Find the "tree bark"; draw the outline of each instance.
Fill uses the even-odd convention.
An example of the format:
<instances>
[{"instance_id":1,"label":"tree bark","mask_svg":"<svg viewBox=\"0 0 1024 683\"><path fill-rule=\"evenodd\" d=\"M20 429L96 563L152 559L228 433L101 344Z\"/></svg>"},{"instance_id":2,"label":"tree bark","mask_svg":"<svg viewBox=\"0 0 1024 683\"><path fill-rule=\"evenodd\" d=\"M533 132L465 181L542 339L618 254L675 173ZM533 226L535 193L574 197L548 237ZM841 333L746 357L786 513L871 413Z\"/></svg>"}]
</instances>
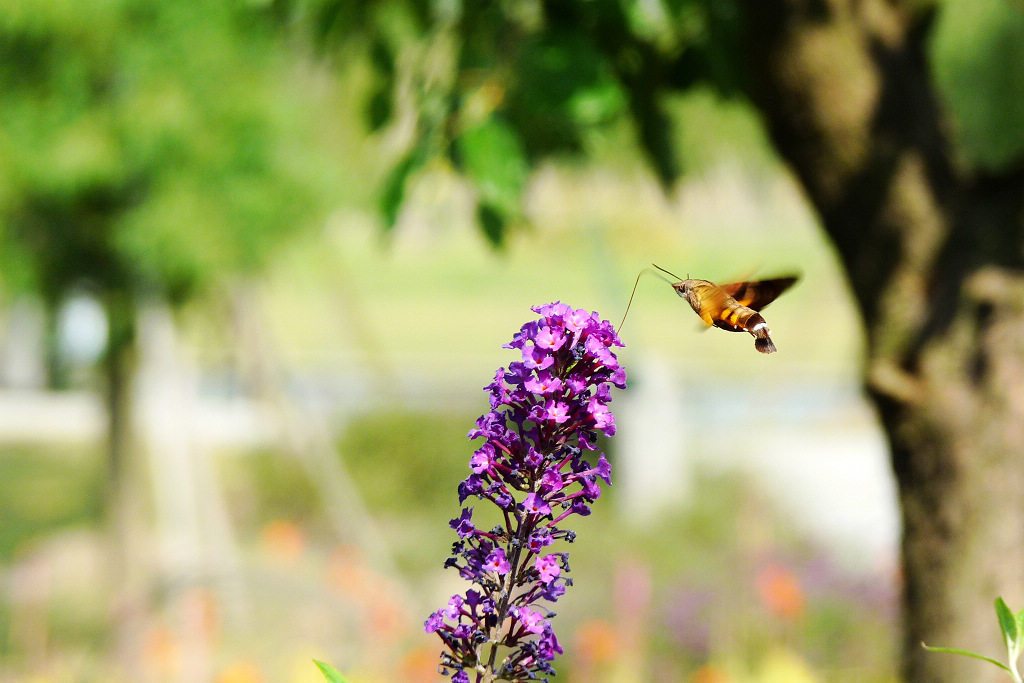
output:
<instances>
[{"instance_id":1,"label":"tree bark","mask_svg":"<svg viewBox=\"0 0 1024 683\"><path fill-rule=\"evenodd\" d=\"M1002 594L1013 608L1024 606L1024 325L1020 324L1024 310L1024 168L997 175L972 174L957 165L923 49L932 17L920 4L873 0L742 0L747 20L745 37L752 77L751 96L765 116L774 144L799 178L839 252L868 333L865 382L889 438L903 517L904 621L903 674L909 682L997 681L1002 673L990 665L965 658L924 652L920 642L971 649L999 658L1003 649L992 605L995 597Z\"/></svg>"},{"instance_id":2,"label":"tree bark","mask_svg":"<svg viewBox=\"0 0 1024 683\"><path fill-rule=\"evenodd\" d=\"M137 359L135 346L136 314L133 302L127 294L112 292L107 295L106 304L110 333L104 363L108 425L107 523L110 530L110 568L115 607L112 612L117 662L125 672L141 672L145 670L142 658L142 642L149 601L151 568L148 531L147 480L141 453L135 438L136 434L133 405L133 390Z\"/></svg>"}]
</instances>

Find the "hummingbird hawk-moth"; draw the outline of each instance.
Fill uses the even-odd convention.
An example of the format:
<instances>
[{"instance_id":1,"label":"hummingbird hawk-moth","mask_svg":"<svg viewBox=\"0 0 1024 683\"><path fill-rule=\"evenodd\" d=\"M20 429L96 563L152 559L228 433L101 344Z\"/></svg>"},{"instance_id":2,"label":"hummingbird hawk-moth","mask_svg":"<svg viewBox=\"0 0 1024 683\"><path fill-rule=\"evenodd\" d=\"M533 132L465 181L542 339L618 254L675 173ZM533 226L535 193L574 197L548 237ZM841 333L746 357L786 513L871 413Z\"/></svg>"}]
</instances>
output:
<instances>
[{"instance_id":1,"label":"hummingbird hawk-moth","mask_svg":"<svg viewBox=\"0 0 1024 683\"><path fill-rule=\"evenodd\" d=\"M770 337L770 330L760 311L796 282L797 276L791 276L755 281L749 281L718 285L706 280L681 278L655 264L651 265L678 280L670 283L679 296L687 300L693 310L708 327L714 326L727 331L751 333L755 340L755 348L762 353L769 354L777 350Z\"/></svg>"},{"instance_id":2,"label":"hummingbird hawk-moth","mask_svg":"<svg viewBox=\"0 0 1024 683\"><path fill-rule=\"evenodd\" d=\"M777 350L770 337L770 329L760 311L796 282L796 275L757 281L750 281L718 285L706 280L686 278L671 284L679 296L687 300L691 307L708 327L713 326L728 331L749 333L755 338L755 347L759 352L767 354ZM651 265L674 277L679 278L656 264Z\"/></svg>"}]
</instances>

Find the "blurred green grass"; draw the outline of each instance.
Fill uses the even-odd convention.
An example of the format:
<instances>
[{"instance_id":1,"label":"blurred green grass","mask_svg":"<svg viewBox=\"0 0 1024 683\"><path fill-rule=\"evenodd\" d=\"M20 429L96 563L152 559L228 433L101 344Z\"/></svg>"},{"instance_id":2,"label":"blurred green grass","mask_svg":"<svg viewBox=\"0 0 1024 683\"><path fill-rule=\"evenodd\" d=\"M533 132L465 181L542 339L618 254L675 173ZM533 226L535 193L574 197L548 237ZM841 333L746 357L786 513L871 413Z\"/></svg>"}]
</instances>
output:
<instances>
[{"instance_id":1,"label":"blurred green grass","mask_svg":"<svg viewBox=\"0 0 1024 683\"><path fill-rule=\"evenodd\" d=\"M55 532L78 527L98 529L102 522L104 485L105 481L98 450L92 446L62 448L58 447L8 446L0 450L0 562L10 562L33 540Z\"/></svg>"}]
</instances>

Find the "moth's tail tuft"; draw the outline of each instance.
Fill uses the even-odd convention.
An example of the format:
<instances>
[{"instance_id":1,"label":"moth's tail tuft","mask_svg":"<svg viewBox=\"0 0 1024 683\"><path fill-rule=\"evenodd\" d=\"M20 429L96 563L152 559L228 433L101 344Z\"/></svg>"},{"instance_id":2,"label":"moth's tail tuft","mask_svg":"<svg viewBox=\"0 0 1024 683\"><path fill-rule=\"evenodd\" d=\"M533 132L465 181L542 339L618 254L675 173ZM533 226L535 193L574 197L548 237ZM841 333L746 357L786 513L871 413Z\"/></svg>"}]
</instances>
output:
<instances>
[{"instance_id":1,"label":"moth's tail tuft","mask_svg":"<svg viewBox=\"0 0 1024 683\"><path fill-rule=\"evenodd\" d=\"M755 322L748 330L755 338L755 347L760 353L769 354L777 350L770 337L770 330L767 324L758 313L755 320L753 317L750 322Z\"/></svg>"}]
</instances>

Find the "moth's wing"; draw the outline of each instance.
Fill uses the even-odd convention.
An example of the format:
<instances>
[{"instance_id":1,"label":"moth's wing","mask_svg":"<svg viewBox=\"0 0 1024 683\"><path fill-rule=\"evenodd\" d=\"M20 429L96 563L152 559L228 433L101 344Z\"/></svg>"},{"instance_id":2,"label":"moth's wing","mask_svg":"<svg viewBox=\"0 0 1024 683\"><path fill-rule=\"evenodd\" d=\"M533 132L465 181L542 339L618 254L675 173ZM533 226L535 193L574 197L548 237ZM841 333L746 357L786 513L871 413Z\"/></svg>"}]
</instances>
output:
<instances>
[{"instance_id":1,"label":"moth's wing","mask_svg":"<svg viewBox=\"0 0 1024 683\"><path fill-rule=\"evenodd\" d=\"M722 285L720 287L725 293L732 297L740 304L756 311L760 311L774 300L797 281L798 276L785 277L755 281L741 282Z\"/></svg>"},{"instance_id":2,"label":"moth's wing","mask_svg":"<svg viewBox=\"0 0 1024 683\"><path fill-rule=\"evenodd\" d=\"M714 325L715 321L714 319L705 307L698 315L699 315L706 329Z\"/></svg>"}]
</instances>

